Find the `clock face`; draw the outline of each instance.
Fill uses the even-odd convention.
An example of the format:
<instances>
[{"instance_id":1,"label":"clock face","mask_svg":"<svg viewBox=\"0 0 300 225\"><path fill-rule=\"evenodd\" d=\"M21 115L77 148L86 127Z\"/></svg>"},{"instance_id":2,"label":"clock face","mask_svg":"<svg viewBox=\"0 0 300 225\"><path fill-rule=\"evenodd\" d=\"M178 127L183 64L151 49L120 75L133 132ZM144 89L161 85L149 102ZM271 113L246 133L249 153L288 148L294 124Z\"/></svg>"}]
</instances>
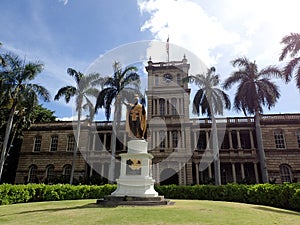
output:
<instances>
[{"instance_id":1,"label":"clock face","mask_svg":"<svg viewBox=\"0 0 300 225\"><path fill-rule=\"evenodd\" d=\"M169 83L169 82L173 80L173 76L170 74L165 74L164 76L164 80Z\"/></svg>"}]
</instances>

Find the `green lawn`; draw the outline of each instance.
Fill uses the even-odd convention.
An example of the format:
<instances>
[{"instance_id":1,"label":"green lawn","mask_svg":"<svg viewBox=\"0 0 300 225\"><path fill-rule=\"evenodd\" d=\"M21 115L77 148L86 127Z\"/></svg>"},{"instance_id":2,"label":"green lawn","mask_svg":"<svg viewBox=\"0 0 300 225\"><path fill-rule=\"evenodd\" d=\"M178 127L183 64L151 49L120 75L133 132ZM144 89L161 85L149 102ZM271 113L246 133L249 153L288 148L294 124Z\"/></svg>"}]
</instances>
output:
<instances>
[{"instance_id":1,"label":"green lawn","mask_svg":"<svg viewBox=\"0 0 300 225\"><path fill-rule=\"evenodd\" d=\"M300 225L300 213L269 207L236 203L190 200L172 200L176 204L169 206L161 206L141 207L123 206L108 208L99 207L99 205L95 204L96 200L74 200L71 201L41 202L0 206L0 224L10 225L43 224L53 224L57 225L62 224L82 224L86 225L97 224L192 224L261 224L265 225L270 224L285 224Z\"/></svg>"}]
</instances>

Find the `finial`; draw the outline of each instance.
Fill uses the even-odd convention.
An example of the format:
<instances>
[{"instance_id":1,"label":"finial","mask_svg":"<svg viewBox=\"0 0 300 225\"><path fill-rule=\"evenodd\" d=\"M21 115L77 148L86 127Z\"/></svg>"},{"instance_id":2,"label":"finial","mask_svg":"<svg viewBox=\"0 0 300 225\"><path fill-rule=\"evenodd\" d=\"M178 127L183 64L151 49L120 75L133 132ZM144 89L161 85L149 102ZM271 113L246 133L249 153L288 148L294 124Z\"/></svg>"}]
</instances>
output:
<instances>
[{"instance_id":1,"label":"finial","mask_svg":"<svg viewBox=\"0 0 300 225\"><path fill-rule=\"evenodd\" d=\"M182 62L185 63L187 63L186 55L184 54Z\"/></svg>"}]
</instances>

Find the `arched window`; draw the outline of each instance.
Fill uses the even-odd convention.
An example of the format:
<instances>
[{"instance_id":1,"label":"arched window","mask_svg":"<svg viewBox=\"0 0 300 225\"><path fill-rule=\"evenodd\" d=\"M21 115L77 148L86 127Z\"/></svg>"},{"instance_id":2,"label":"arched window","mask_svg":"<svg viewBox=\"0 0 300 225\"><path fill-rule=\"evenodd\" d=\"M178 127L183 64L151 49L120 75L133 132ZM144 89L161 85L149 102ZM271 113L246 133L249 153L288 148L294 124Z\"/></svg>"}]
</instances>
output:
<instances>
[{"instance_id":1,"label":"arched window","mask_svg":"<svg viewBox=\"0 0 300 225\"><path fill-rule=\"evenodd\" d=\"M292 176L291 167L289 165L285 164L281 164L280 167L280 174L282 182L292 182Z\"/></svg>"},{"instance_id":2,"label":"arched window","mask_svg":"<svg viewBox=\"0 0 300 225\"><path fill-rule=\"evenodd\" d=\"M285 149L285 143L284 132L281 130L275 130L274 133L275 145L277 149Z\"/></svg>"},{"instance_id":3,"label":"arched window","mask_svg":"<svg viewBox=\"0 0 300 225\"><path fill-rule=\"evenodd\" d=\"M68 164L64 166L63 169L63 176L66 181L69 181L70 180L71 172L71 165Z\"/></svg>"},{"instance_id":4,"label":"arched window","mask_svg":"<svg viewBox=\"0 0 300 225\"><path fill-rule=\"evenodd\" d=\"M161 116L164 116L165 114L165 100L163 99L159 99L160 113Z\"/></svg>"},{"instance_id":5,"label":"arched window","mask_svg":"<svg viewBox=\"0 0 300 225\"><path fill-rule=\"evenodd\" d=\"M52 183L54 180L55 176L54 169L54 165L48 165L46 168L46 180L47 178L48 183Z\"/></svg>"},{"instance_id":6,"label":"arched window","mask_svg":"<svg viewBox=\"0 0 300 225\"><path fill-rule=\"evenodd\" d=\"M31 165L29 168L28 183L37 183L37 166L35 165Z\"/></svg>"},{"instance_id":7,"label":"arched window","mask_svg":"<svg viewBox=\"0 0 300 225\"><path fill-rule=\"evenodd\" d=\"M33 151L36 152L40 152L41 148L42 137L38 135L39 136L35 136L34 143L34 147Z\"/></svg>"}]
</instances>

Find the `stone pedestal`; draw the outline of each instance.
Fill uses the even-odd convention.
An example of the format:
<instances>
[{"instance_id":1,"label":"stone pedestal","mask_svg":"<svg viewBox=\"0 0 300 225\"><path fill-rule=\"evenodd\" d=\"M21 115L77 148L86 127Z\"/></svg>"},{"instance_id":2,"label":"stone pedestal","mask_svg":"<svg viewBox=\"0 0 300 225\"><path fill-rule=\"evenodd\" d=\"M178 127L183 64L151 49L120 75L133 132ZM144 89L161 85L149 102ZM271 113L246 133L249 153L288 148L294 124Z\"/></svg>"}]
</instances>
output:
<instances>
[{"instance_id":1,"label":"stone pedestal","mask_svg":"<svg viewBox=\"0 0 300 225\"><path fill-rule=\"evenodd\" d=\"M153 156L147 152L147 147L148 143L144 140L133 140L128 142L128 153L124 154L120 154L121 158L121 167L120 176L117 180L117 188L110 196L106 196L102 199L98 199L96 203L105 206L132 205L138 206L141 205L151 206L152 205L167 205L174 204L170 200L164 199L164 196L158 196L158 194L154 188L154 183L155 181L152 177L152 160Z\"/></svg>"},{"instance_id":2,"label":"stone pedestal","mask_svg":"<svg viewBox=\"0 0 300 225\"><path fill-rule=\"evenodd\" d=\"M152 160L153 156L147 152L147 147L148 143L144 140L133 140L128 142L128 153L124 154L120 154L121 158L121 167L120 176L117 180L117 190L110 195L115 196L121 196L144 197L157 197L158 193L154 189L154 183L155 181L152 177Z\"/></svg>"}]
</instances>

